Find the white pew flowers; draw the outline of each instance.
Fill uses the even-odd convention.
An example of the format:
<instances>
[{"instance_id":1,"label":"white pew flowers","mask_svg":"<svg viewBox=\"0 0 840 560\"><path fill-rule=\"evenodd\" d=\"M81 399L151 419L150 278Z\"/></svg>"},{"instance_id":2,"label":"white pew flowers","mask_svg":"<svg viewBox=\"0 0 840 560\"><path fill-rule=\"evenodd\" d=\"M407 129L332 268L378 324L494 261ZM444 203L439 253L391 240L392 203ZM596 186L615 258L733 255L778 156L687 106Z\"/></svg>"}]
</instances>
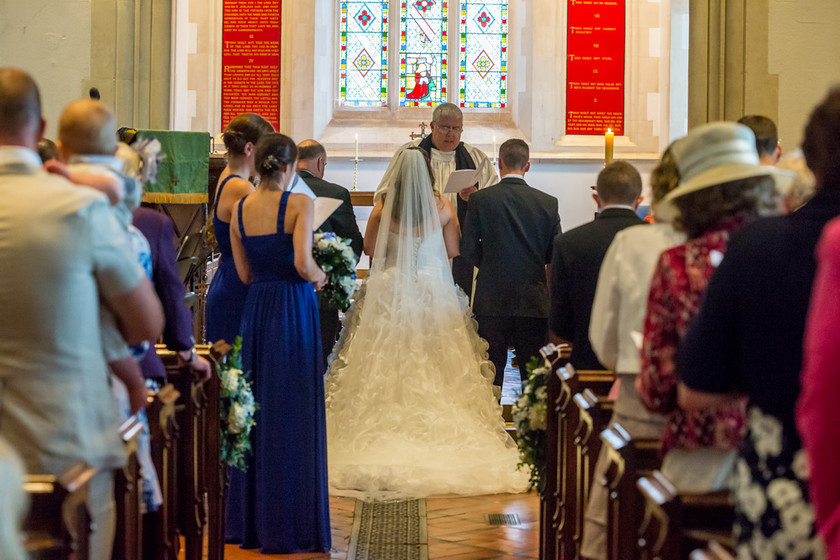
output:
<instances>
[{"instance_id":1,"label":"white pew flowers","mask_svg":"<svg viewBox=\"0 0 840 560\"><path fill-rule=\"evenodd\" d=\"M244 472L248 469L245 457L251 450L250 433L255 423L254 414L259 407L254 398L248 374L242 371L240 351L242 344L242 337L237 337L231 350L220 363L217 370L221 383L220 423L221 439L221 462L227 466L234 467Z\"/></svg>"},{"instance_id":2,"label":"white pew flowers","mask_svg":"<svg viewBox=\"0 0 840 560\"><path fill-rule=\"evenodd\" d=\"M517 443L520 453L519 468L526 468L530 469L529 489L535 488L540 492L544 486L545 478L545 452L547 405L547 383L550 370L542 365L541 360L535 356L528 363L526 367L529 373L529 377L523 388L522 394L513 407L513 417L517 432Z\"/></svg>"}]
</instances>

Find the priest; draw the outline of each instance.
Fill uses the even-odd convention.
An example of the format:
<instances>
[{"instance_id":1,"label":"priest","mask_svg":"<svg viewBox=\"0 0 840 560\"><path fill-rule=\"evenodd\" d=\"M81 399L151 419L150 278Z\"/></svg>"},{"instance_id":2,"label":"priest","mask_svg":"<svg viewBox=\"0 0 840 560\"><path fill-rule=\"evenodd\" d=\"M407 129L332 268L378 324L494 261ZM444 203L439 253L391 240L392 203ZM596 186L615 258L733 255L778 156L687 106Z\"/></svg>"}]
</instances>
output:
<instances>
[{"instance_id":1,"label":"priest","mask_svg":"<svg viewBox=\"0 0 840 560\"><path fill-rule=\"evenodd\" d=\"M498 177L496 172L486 154L477 148L461 142L461 134L463 130L463 116L461 111L455 104L444 103L437 106L432 114L431 133L428 137L410 142L399 148L386 171L375 193L374 200L378 201L397 177L396 162L400 153L409 147L418 146L426 151L430 156L435 190L443 193L452 170L475 169L480 170L479 178L476 185L463 190L458 194L449 194L450 201L457 209L459 223L463 224L468 206L469 195L477 190L498 183ZM455 283L461 287L469 297L471 293L474 268L461 257L454 257L452 264L452 270Z\"/></svg>"}]
</instances>

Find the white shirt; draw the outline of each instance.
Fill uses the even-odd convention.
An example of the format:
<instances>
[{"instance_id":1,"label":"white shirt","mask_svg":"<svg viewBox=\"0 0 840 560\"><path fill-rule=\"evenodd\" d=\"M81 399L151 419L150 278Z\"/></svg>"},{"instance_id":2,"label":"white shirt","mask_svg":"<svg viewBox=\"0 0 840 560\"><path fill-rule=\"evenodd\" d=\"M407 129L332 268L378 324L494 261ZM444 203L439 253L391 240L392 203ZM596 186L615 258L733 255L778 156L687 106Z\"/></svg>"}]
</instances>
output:
<instances>
[{"instance_id":1,"label":"white shirt","mask_svg":"<svg viewBox=\"0 0 840 560\"><path fill-rule=\"evenodd\" d=\"M111 393L101 344L99 316L100 296L108 302L134 288L144 276L125 233L112 214L105 196L91 189L74 186L64 178L44 172L37 154L24 148L0 147L0 258L0 307L6 320L0 322L0 433L17 449L30 472L60 473L82 459L100 469L112 469L125 463L124 449L118 433L119 421Z\"/></svg>"},{"instance_id":2,"label":"white shirt","mask_svg":"<svg viewBox=\"0 0 840 560\"><path fill-rule=\"evenodd\" d=\"M615 237L606 254L600 269L592 310L589 331L591 345L600 362L607 368L621 374L638 374L640 369L639 349L631 336L632 332L642 332L651 281L661 252L669 248L685 242L685 235L666 223L657 223L650 225L636 225L620 231Z\"/></svg>"},{"instance_id":3,"label":"white shirt","mask_svg":"<svg viewBox=\"0 0 840 560\"><path fill-rule=\"evenodd\" d=\"M443 152L433 148L430 158L435 190L441 193L445 187L451 173L456 170L455 151ZM464 146L475 162L476 169L480 169L479 188L484 188L498 182L498 177L487 155L479 149L464 142ZM401 146L394 155L374 195L374 201L379 200L396 178L397 170L395 165L399 155L407 148L419 145L422 140L418 139ZM458 194L454 193L446 195L456 208Z\"/></svg>"}]
</instances>

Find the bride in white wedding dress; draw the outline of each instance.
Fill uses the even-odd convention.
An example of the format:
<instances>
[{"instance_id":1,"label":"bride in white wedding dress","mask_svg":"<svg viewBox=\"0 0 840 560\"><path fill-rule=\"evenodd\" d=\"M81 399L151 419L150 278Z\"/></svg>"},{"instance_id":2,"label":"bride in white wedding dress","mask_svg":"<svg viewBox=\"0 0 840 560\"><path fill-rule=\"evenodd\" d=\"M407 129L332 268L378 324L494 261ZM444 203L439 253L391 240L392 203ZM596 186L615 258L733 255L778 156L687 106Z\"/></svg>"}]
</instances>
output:
<instances>
[{"instance_id":1,"label":"bride in white wedding dress","mask_svg":"<svg viewBox=\"0 0 840 560\"><path fill-rule=\"evenodd\" d=\"M487 357L487 342L478 337L465 295L453 283L448 259L457 254L460 233L453 208L447 199L436 194L432 186L426 156L420 149L408 149L401 155L399 180L374 209L365 242L367 252L375 239L370 273L345 318L345 326L331 356L326 386L329 480L331 493L369 500L381 500L445 494L474 495L525 491L528 475L517 469L518 455L516 445L506 433L493 386L494 369ZM371 231L380 222L374 239Z\"/></svg>"}]
</instances>

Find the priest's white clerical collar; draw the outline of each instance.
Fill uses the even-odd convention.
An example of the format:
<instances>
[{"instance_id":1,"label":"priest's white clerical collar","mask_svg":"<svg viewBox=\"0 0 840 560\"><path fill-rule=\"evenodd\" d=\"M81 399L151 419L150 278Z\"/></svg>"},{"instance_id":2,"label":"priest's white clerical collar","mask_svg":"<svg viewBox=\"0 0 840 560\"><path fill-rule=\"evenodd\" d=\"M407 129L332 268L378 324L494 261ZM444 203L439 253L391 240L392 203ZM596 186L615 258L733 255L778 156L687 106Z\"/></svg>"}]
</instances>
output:
<instances>
[{"instance_id":1,"label":"priest's white clerical collar","mask_svg":"<svg viewBox=\"0 0 840 560\"><path fill-rule=\"evenodd\" d=\"M436 148L432 148L431 159L435 160L448 161L454 160L456 152L454 150L450 152L445 152L441 151Z\"/></svg>"}]
</instances>

